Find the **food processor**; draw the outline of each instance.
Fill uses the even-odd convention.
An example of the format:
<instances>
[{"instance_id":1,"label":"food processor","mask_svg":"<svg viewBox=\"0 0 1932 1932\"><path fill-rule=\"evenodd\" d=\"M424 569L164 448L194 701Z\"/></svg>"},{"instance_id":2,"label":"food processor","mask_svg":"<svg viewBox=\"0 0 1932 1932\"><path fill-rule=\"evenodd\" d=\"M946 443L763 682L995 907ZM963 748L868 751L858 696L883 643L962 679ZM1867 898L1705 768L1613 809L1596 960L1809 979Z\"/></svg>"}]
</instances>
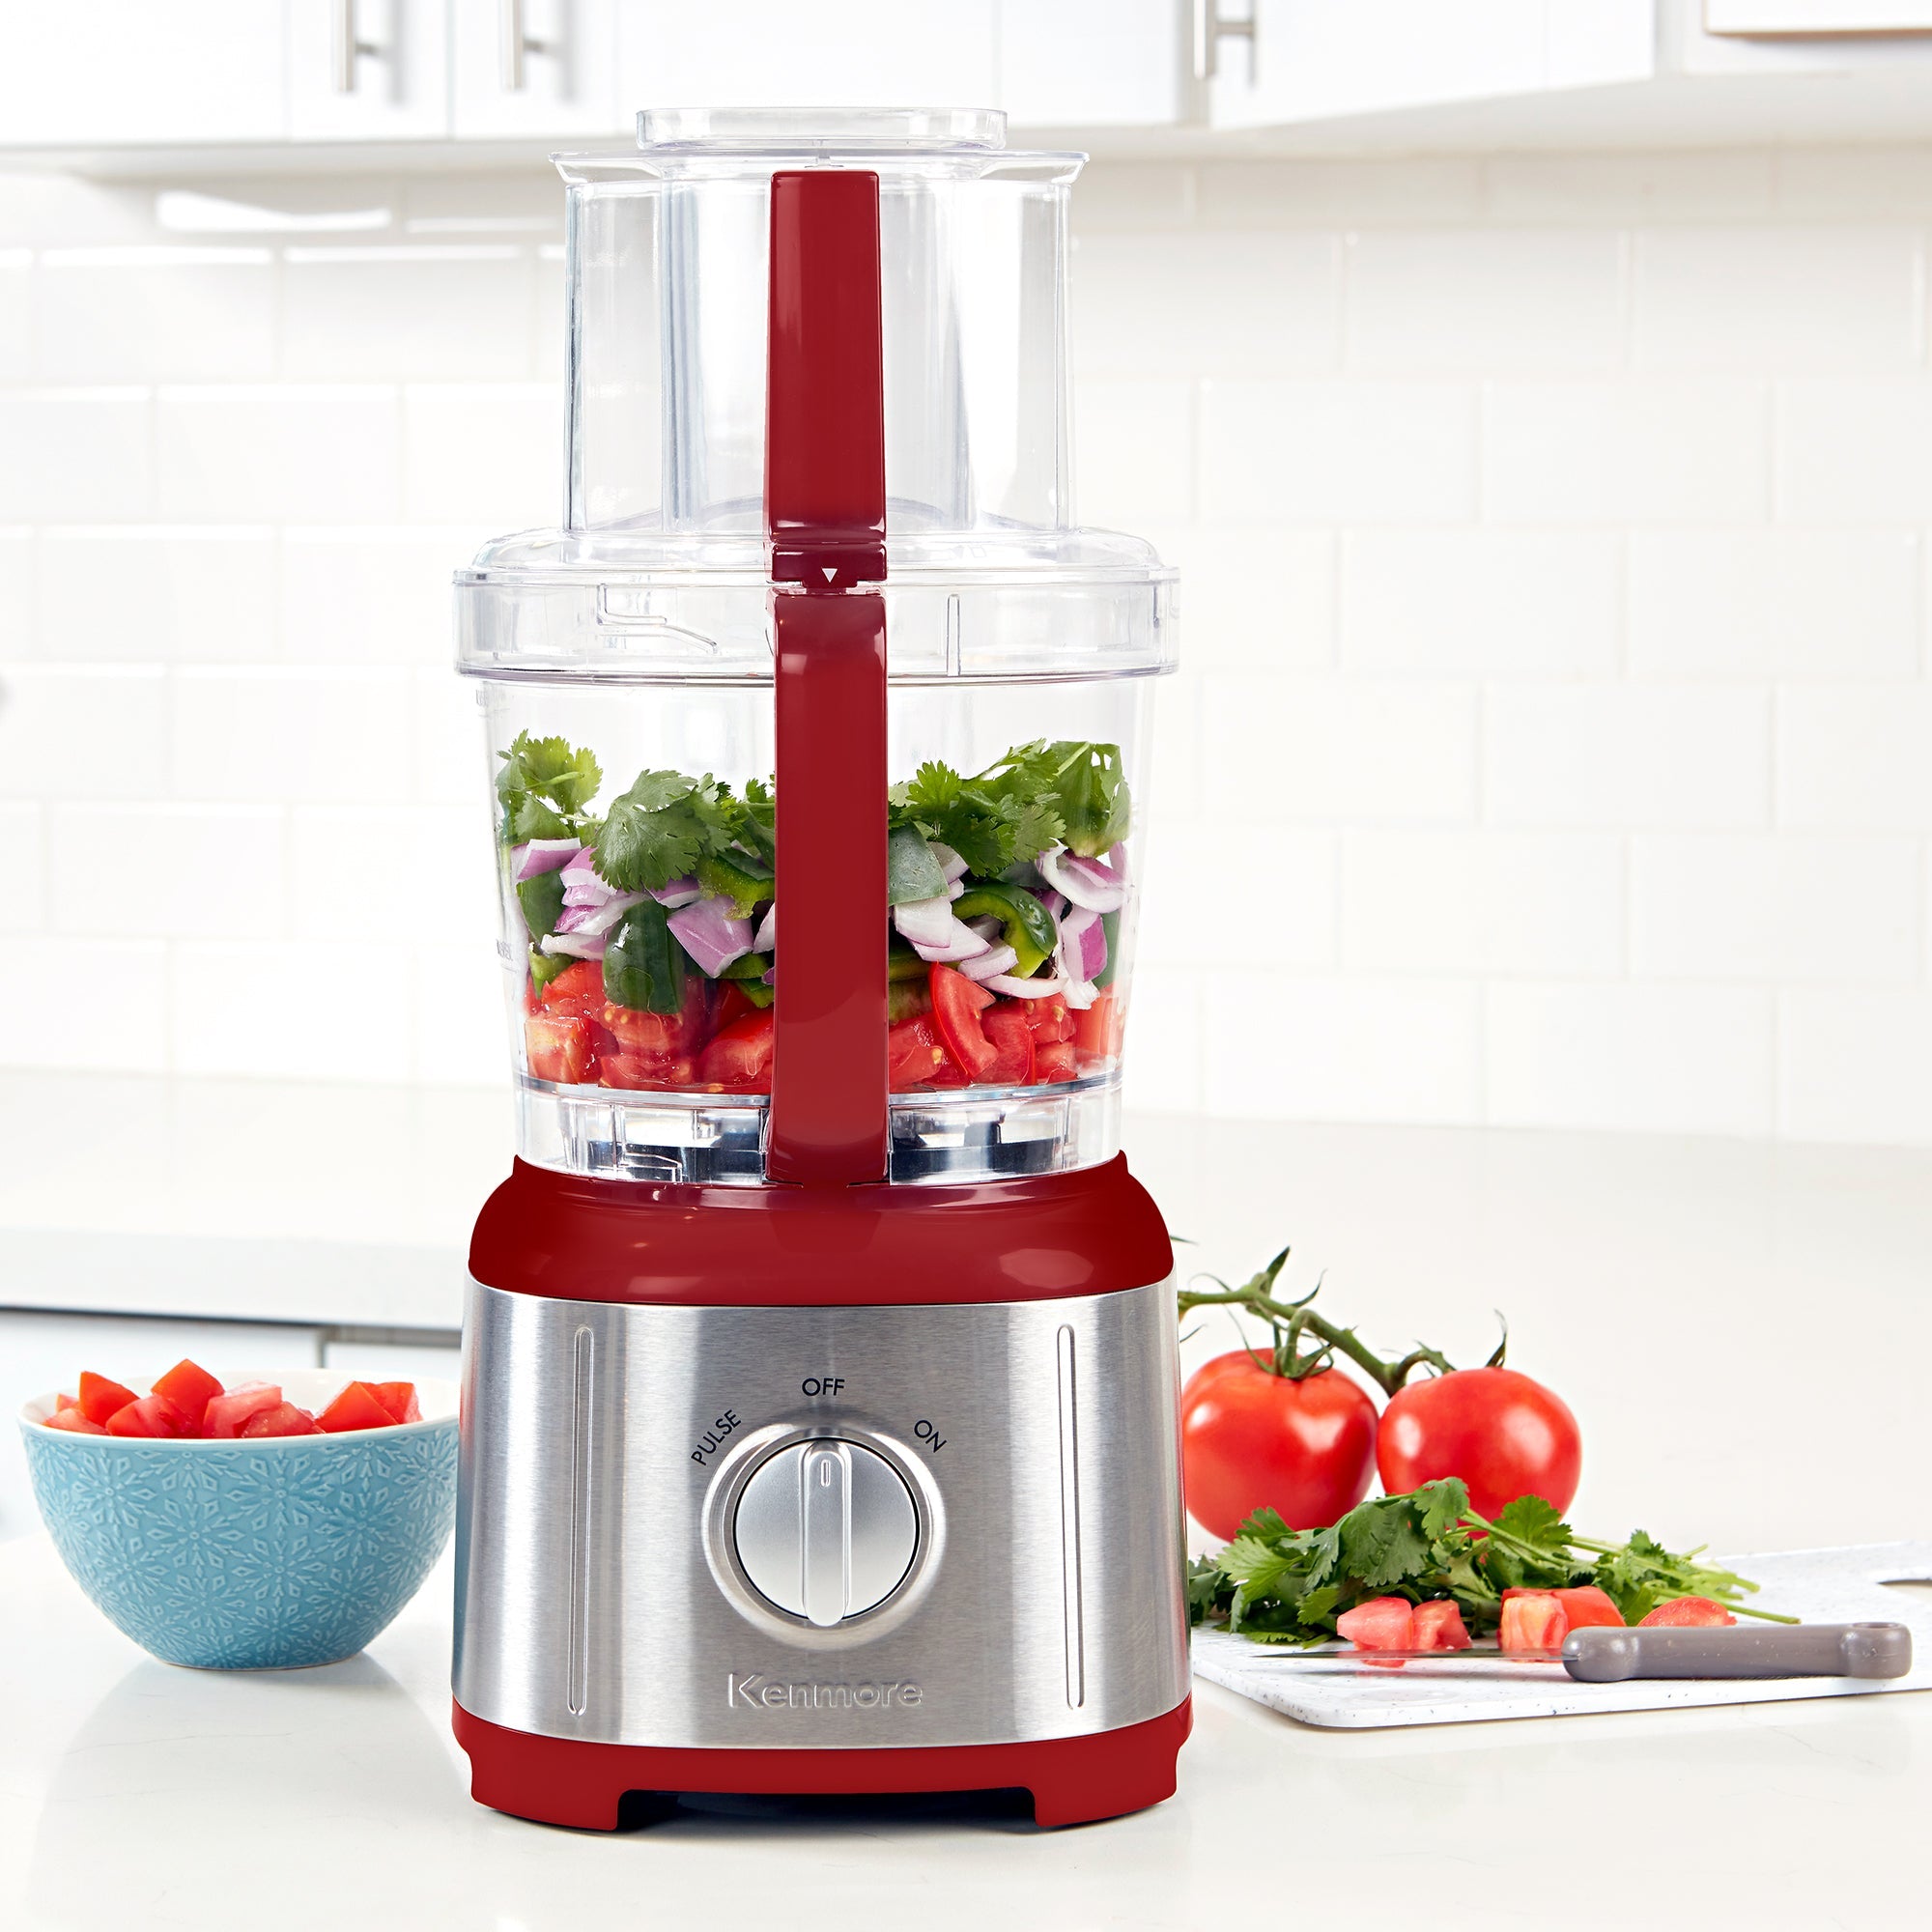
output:
<instances>
[{"instance_id":1,"label":"food processor","mask_svg":"<svg viewBox=\"0 0 1932 1932\"><path fill-rule=\"evenodd\" d=\"M637 154L560 158L568 197L568 477L565 526L493 542L457 580L459 652L487 724L519 1158L477 1220L470 1255L457 1549L455 1726L479 1802L530 1819L610 1830L628 1794L1027 1791L1043 1826L1121 1815L1169 1796L1189 1717L1170 1237L1119 1151L1120 1080L1147 809L1151 695L1174 657L1174 580L1146 544L1072 522L1065 337L1066 198L1084 156L1008 151L996 112L644 112Z\"/></svg>"}]
</instances>

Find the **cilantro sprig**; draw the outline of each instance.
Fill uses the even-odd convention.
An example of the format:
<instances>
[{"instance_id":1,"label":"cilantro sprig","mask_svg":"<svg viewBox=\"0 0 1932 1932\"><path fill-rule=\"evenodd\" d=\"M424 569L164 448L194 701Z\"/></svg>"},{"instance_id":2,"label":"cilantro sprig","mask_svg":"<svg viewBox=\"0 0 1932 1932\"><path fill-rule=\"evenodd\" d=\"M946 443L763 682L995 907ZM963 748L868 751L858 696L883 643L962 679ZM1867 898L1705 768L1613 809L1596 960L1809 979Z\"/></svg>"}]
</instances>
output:
<instances>
[{"instance_id":1,"label":"cilantro sprig","mask_svg":"<svg viewBox=\"0 0 1932 1932\"><path fill-rule=\"evenodd\" d=\"M673 771L645 771L611 805L597 837L596 869L606 882L625 892L654 891L689 874L706 858L726 855L735 846L753 856L772 852L774 816L772 787L758 781L750 781L741 800L728 784L706 773L700 780Z\"/></svg>"},{"instance_id":2,"label":"cilantro sprig","mask_svg":"<svg viewBox=\"0 0 1932 1932\"><path fill-rule=\"evenodd\" d=\"M1269 1508L1255 1513L1223 1549L1189 1566L1186 1584L1191 1622L1239 1632L1258 1642L1305 1646L1334 1639L1338 1616L1373 1597L1453 1598L1472 1634L1492 1631L1499 1622L1502 1595L1509 1587L1553 1589L1594 1584L1605 1591L1632 1624L1669 1598L1701 1594L1767 1621L1793 1622L1741 1604L1757 1584L1700 1559L1701 1549L1675 1554L1640 1530L1620 1546L1579 1537L1548 1503L1531 1494L1517 1498L1492 1521L1470 1509L1464 1483L1447 1478L1401 1494L1368 1499L1329 1527L1293 1531Z\"/></svg>"},{"instance_id":3,"label":"cilantro sprig","mask_svg":"<svg viewBox=\"0 0 1932 1932\"><path fill-rule=\"evenodd\" d=\"M967 779L940 761L923 763L912 780L890 788L891 828L912 827L957 851L977 877L994 878L1061 842L1084 856L1101 856L1131 829L1131 799L1117 746L1074 741L1037 741L1011 750L984 771Z\"/></svg>"},{"instance_id":4,"label":"cilantro sprig","mask_svg":"<svg viewBox=\"0 0 1932 1932\"><path fill-rule=\"evenodd\" d=\"M571 747L563 737L536 738L526 731L520 733L506 753L495 782L501 810L501 832L504 843L515 844L537 838L582 837L590 823L587 810L602 781L602 771L592 752Z\"/></svg>"}]
</instances>

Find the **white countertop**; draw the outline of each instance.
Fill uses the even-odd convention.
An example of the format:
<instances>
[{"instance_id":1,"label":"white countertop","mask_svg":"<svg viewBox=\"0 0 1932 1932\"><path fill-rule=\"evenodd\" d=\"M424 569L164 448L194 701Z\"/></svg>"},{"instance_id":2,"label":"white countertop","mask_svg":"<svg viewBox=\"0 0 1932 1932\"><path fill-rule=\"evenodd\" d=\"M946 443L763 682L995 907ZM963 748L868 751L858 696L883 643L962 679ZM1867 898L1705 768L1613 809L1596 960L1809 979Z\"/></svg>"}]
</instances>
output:
<instances>
[{"instance_id":1,"label":"white countertop","mask_svg":"<svg viewBox=\"0 0 1932 1932\"><path fill-rule=\"evenodd\" d=\"M22 1932L71 1932L108 1912L115 1924L206 1932L233 1911L291 1932L364 1923L482 1932L580 1932L583 1926L761 1925L800 1932L867 1926L984 1932L990 1925L1208 1929L1256 1922L1471 1928L1888 1927L1917 1922L1925 1908L1919 1842L1932 1778L1932 1698L1915 1695L1358 1734L1314 1731L1204 1686L1176 1800L1137 1817L1054 1833L1012 1816L934 1812L925 1801L852 1803L831 1811L729 1801L611 1837L531 1826L474 1806L448 1725L448 1566L362 1658L307 1672L222 1675L152 1662L88 1609L43 1537L1 1547L0 1923Z\"/></svg>"},{"instance_id":2,"label":"white countertop","mask_svg":"<svg viewBox=\"0 0 1932 1932\"><path fill-rule=\"evenodd\" d=\"M412 1925L522 1932L611 1922L976 1927L1023 1908L1030 1924L1205 1928L1269 1915L1446 1926L1896 1925L1924 1910L1911 1858L1932 1792L1932 1697L1895 1697L1349 1735L1312 1730L1205 1687L1177 1801L1142 1817L1066 1833L876 1804L835 1816L695 1814L615 1840L542 1830L474 1808L447 1727L448 1584L440 1576L364 1658L321 1671L256 1677L184 1672L149 1661L88 1607L38 1536L0 1550L0 1926L72 1926L76 1899L112 1901L117 1918L205 1931L225 1900L295 1928L337 1923L343 1893ZM1578 1527L1739 1550L1885 1541L1932 1533L1918 1480L1924 1360L1932 1359L1932 1154L1577 1136L1137 1120L1129 1154L1200 1267L1243 1273L1293 1238L1301 1287L1325 1268L1324 1307L1394 1347L1420 1333L1460 1360L1481 1360L1506 1309L1515 1364L1550 1381L1580 1414L1586 1450ZM37 1095L18 1077L0 1084L0 1302L438 1325L453 1321L467 1224L508 1155L499 1095L51 1081ZM81 1157L87 1102L118 1163L111 1182ZM1230 1345L1225 1324L1202 1321L1188 1358Z\"/></svg>"}]
</instances>

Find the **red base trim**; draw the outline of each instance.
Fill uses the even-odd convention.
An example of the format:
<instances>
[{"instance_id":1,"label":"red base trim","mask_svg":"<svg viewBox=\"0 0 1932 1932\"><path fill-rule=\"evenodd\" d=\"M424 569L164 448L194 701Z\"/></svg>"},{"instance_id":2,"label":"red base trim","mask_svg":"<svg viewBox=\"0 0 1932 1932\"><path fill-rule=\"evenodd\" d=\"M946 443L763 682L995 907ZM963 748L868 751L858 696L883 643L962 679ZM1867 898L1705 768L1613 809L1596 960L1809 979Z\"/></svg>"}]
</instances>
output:
<instances>
[{"instance_id":1,"label":"red base trim","mask_svg":"<svg viewBox=\"0 0 1932 1932\"><path fill-rule=\"evenodd\" d=\"M559 1739L500 1728L453 1704L454 1736L471 1760L473 1798L493 1808L530 1820L589 1830L615 1830L621 1799L627 1792L799 1794L932 1793L1018 1788L1032 1793L1037 1824L1049 1828L1097 1821L1144 1809L1174 1795L1177 1753L1191 1730L1191 1698L1160 1718L1109 1732L1063 1739L997 1745L848 1749L644 1747Z\"/></svg>"}]
</instances>

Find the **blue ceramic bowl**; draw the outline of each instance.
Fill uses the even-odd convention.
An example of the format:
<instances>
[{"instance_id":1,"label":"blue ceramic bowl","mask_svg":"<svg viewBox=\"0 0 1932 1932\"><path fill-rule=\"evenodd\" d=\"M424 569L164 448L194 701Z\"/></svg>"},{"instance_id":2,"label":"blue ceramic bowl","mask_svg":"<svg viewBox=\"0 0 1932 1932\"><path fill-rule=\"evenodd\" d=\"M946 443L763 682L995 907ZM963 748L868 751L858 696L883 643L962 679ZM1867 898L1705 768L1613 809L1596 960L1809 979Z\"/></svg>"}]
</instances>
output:
<instances>
[{"instance_id":1,"label":"blue ceramic bowl","mask_svg":"<svg viewBox=\"0 0 1932 1932\"><path fill-rule=\"evenodd\" d=\"M56 1404L52 1393L24 1405L19 1416L36 1501L67 1568L91 1600L121 1631L163 1662L207 1668L288 1668L335 1662L357 1652L385 1628L421 1585L452 1531L457 1485L456 1390L451 1382L417 1382L423 1421L363 1432L247 1440L143 1439L69 1433L43 1426ZM306 1370L246 1378L280 1382L289 1401L320 1409L348 1379L339 1372Z\"/></svg>"}]
</instances>

